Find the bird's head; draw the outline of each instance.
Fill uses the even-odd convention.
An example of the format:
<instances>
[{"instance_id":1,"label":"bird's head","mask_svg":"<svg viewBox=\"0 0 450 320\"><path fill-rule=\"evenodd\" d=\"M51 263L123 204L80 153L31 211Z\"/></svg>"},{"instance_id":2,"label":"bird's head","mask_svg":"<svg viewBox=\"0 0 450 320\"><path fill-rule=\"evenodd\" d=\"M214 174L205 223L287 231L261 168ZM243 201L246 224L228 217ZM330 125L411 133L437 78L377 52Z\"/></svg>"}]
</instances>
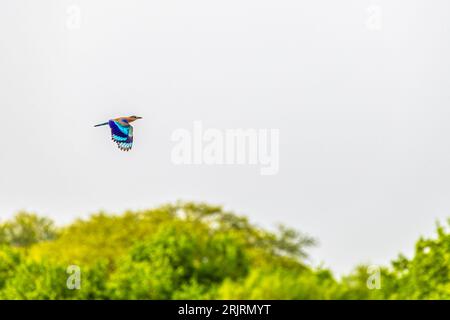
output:
<instances>
[{"instance_id":1,"label":"bird's head","mask_svg":"<svg viewBox=\"0 0 450 320\"><path fill-rule=\"evenodd\" d=\"M132 122L138 120L138 119L142 119L142 117L137 116L133 115L127 118L128 122Z\"/></svg>"}]
</instances>

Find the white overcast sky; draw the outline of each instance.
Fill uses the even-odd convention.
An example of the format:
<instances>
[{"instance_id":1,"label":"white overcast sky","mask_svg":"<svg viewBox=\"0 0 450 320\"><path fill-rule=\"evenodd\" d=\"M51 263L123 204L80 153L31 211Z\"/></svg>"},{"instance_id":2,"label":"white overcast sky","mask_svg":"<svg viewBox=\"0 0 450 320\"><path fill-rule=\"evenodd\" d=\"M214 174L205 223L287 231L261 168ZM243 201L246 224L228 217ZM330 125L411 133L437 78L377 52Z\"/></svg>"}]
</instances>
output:
<instances>
[{"instance_id":1,"label":"white overcast sky","mask_svg":"<svg viewBox=\"0 0 450 320\"><path fill-rule=\"evenodd\" d=\"M311 251L313 264L323 263L339 273L347 272L359 262L387 263L401 252L410 254L419 235L432 235L436 222L450 216L450 3L446 0L229 0L225 1L199 0L61 0L7 0L0 3L0 108L2 137L0 141L0 218L5 219L22 208L52 217L61 225L102 209L117 213L127 209L144 209L180 199L206 201L249 216L256 223L266 227L281 222L312 235L320 241L320 247ZM261 176L255 166L175 166L170 159L172 132L178 128L191 129L195 119L212 128L274 128L280 130L280 172L274 176ZM119 116L136 114L145 118L135 124L135 146L131 153L120 152L111 141L107 127L93 128L94 124ZM80 28L74 28L71 19L74 8L81 10Z\"/></svg>"}]
</instances>

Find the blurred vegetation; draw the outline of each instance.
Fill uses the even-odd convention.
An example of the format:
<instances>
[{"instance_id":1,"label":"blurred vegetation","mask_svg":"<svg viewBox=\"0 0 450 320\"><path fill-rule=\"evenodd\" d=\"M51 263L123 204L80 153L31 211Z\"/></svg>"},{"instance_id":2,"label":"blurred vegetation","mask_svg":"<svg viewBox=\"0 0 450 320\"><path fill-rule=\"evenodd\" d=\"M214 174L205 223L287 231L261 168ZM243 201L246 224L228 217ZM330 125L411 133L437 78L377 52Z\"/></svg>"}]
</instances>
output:
<instances>
[{"instance_id":1,"label":"blurred vegetation","mask_svg":"<svg viewBox=\"0 0 450 320\"><path fill-rule=\"evenodd\" d=\"M315 244L314 240L293 229L281 226L275 231L266 230L253 225L244 217L224 211L221 207L195 203L178 203L140 212L126 212L121 215L96 214L85 220L79 220L62 228L56 228L51 220L32 214L21 212L9 221L0 223L0 299L450 299L450 234L445 226L437 225L437 236L432 239L419 239L413 257L409 259L401 255L388 266L379 269L379 289L371 287L369 282L373 273L368 266L360 265L350 274L337 280L330 271L322 268L314 268L305 263L308 248ZM80 266L80 289L69 289L67 283L72 274L67 268L72 265Z\"/></svg>"}]
</instances>

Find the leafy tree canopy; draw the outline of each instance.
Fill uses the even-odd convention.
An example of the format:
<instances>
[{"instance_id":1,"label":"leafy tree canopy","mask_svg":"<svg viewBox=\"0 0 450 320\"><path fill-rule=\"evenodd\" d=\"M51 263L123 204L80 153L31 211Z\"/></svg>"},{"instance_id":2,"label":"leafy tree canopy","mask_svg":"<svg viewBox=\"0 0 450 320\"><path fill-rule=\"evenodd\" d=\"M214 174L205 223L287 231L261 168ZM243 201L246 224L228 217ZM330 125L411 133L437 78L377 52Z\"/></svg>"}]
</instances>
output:
<instances>
[{"instance_id":1,"label":"leafy tree canopy","mask_svg":"<svg viewBox=\"0 0 450 320\"><path fill-rule=\"evenodd\" d=\"M247 218L204 203L185 203L181 202L148 210L112 215L101 212L85 220L79 220L61 228L56 228L51 220L23 212L0 224L0 299L248 299L450 299L450 235L445 226L438 226L436 239L418 239L415 254L411 260L401 255L390 265L379 269L380 287L373 289L367 284L371 274L368 266L358 266L355 271L339 280L328 270L309 266L305 261L308 249L315 244L315 240L291 228L281 226L275 231L266 230L249 222ZM75 276L80 286L74 288L69 285ZM71 273L73 265L80 273Z\"/></svg>"}]
</instances>

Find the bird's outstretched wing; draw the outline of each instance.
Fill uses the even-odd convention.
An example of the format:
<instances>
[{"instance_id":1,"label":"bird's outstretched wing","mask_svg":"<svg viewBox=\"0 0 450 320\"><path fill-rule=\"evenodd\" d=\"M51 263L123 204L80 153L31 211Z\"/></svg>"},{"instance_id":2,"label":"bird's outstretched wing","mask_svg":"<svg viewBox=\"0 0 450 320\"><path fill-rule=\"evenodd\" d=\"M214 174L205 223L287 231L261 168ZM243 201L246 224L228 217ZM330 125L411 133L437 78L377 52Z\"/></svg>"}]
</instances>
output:
<instances>
[{"instance_id":1,"label":"bird's outstretched wing","mask_svg":"<svg viewBox=\"0 0 450 320\"><path fill-rule=\"evenodd\" d=\"M114 120L110 120L109 125L111 129L112 140L117 143L119 149L123 151L127 151L131 150L133 142L133 128L131 125L125 126L122 125L118 122Z\"/></svg>"}]
</instances>

